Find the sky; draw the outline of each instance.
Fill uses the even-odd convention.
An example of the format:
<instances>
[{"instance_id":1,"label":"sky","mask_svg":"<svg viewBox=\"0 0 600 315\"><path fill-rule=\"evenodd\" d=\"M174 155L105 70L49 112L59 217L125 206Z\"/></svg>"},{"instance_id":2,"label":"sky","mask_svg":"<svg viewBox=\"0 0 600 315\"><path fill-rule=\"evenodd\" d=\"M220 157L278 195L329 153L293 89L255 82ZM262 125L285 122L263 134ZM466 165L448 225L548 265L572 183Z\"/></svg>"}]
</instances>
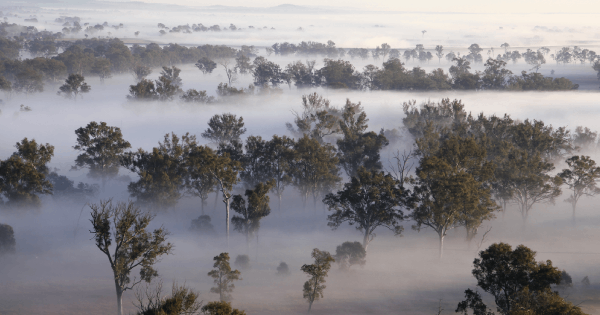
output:
<instances>
[{"instance_id":1,"label":"sky","mask_svg":"<svg viewBox=\"0 0 600 315\"><path fill-rule=\"evenodd\" d=\"M243 0L230 0L225 3L217 0L207 0L203 1L191 0L143 0L143 2L154 3L166 3L184 5L205 6L214 5L268 7L286 4L309 6L328 6L337 8L358 9L362 10L401 11L436 12L494 13L582 13L589 14L591 9L598 5L595 0L573 0L566 2L562 0L506 0L501 2L496 2L477 0L463 0L449 1L441 0L419 1L402 1L380 0L369 1L355 0L330 0L326 2L315 0L292 1L260 0L250 2Z\"/></svg>"}]
</instances>

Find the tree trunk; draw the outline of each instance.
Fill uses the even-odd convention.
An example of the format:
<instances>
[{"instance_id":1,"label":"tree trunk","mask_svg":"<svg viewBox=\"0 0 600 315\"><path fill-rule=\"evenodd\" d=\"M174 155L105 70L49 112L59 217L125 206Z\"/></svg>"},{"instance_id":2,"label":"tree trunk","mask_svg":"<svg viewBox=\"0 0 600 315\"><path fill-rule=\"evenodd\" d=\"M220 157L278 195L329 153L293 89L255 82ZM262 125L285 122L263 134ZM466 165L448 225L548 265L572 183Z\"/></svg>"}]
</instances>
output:
<instances>
[{"instance_id":1,"label":"tree trunk","mask_svg":"<svg viewBox=\"0 0 600 315\"><path fill-rule=\"evenodd\" d=\"M573 202L572 203L572 218L574 224L576 221L576 201L575 201Z\"/></svg>"},{"instance_id":2,"label":"tree trunk","mask_svg":"<svg viewBox=\"0 0 600 315\"><path fill-rule=\"evenodd\" d=\"M122 315L123 314L122 303L122 295L123 293L120 287L115 283L116 287L117 299L117 305L118 315Z\"/></svg>"},{"instance_id":3,"label":"tree trunk","mask_svg":"<svg viewBox=\"0 0 600 315\"><path fill-rule=\"evenodd\" d=\"M310 300L309 303L308 313L312 312L311 311L311 309L313 302L314 301Z\"/></svg>"},{"instance_id":4,"label":"tree trunk","mask_svg":"<svg viewBox=\"0 0 600 315\"><path fill-rule=\"evenodd\" d=\"M203 199L201 199L201 215L204 215L205 213L204 209L205 203Z\"/></svg>"},{"instance_id":5,"label":"tree trunk","mask_svg":"<svg viewBox=\"0 0 600 315\"><path fill-rule=\"evenodd\" d=\"M279 206L278 210L281 211L281 204L282 198L281 194L278 194L278 206Z\"/></svg>"},{"instance_id":6,"label":"tree trunk","mask_svg":"<svg viewBox=\"0 0 600 315\"><path fill-rule=\"evenodd\" d=\"M364 247L366 253L367 249L367 248L369 244L369 235L368 231L365 231L363 241L363 249Z\"/></svg>"},{"instance_id":7,"label":"tree trunk","mask_svg":"<svg viewBox=\"0 0 600 315\"><path fill-rule=\"evenodd\" d=\"M225 195L224 198L225 196L226 211L226 234L227 244L227 248L229 248L229 235L230 217L230 208L229 197L228 199Z\"/></svg>"},{"instance_id":8,"label":"tree trunk","mask_svg":"<svg viewBox=\"0 0 600 315\"><path fill-rule=\"evenodd\" d=\"M442 260L443 256L443 245L444 237L443 232L440 232L439 235L439 259Z\"/></svg>"}]
</instances>

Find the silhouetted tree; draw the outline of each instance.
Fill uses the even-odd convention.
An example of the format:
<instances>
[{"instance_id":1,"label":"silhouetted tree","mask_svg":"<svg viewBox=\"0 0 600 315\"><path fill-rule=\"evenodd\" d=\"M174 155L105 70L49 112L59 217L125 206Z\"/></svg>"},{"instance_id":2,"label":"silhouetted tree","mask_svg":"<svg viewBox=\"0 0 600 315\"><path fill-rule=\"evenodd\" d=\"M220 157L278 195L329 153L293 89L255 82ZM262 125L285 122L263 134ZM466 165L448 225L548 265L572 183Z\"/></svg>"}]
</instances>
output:
<instances>
[{"instance_id":1,"label":"silhouetted tree","mask_svg":"<svg viewBox=\"0 0 600 315\"><path fill-rule=\"evenodd\" d=\"M357 265L364 266L366 262L366 250L360 242L345 242L340 245L336 247L336 254L334 257L340 268L344 270L348 270L352 265Z\"/></svg>"},{"instance_id":2,"label":"silhouetted tree","mask_svg":"<svg viewBox=\"0 0 600 315\"><path fill-rule=\"evenodd\" d=\"M64 84L59 88L59 94L61 93L67 98L73 98L76 100L78 95L82 93L88 93L92 88L85 82L85 78L81 75L77 74L70 74L68 78L66 79Z\"/></svg>"},{"instance_id":3,"label":"silhouetted tree","mask_svg":"<svg viewBox=\"0 0 600 315\"><path fill-rule=\"evenodd\" d=\"M310 312L313 302L324 297L323 293L326 286L323 284L326 282L326 278L331 267L331 263L336 262L329 252L318 250L320 249L314 248L311 255L314 260L314 263L309 265L305 264L300 269L307 274L311 278L304 283L303 294L304 298L309 302L308 312Z\"/></svg>"},{"instance_id":4,"label":"silhouetted tree","mask_svg":"<svg viewBox=\"0 0 600 315\"><path fill-rule=\"evenodd\" d=\"M83 168L87 167L89 170L88 176L95 178L100 178L104 187L106 181L118 175L122 157L125 150L131 148L130 142L124 140L120 128L109 126L104 122L97 123L91 122L85 127L81 127L74 131L77 136L77 144L72 148L82 152L76 159L74 168Z\"/></svg>"},{"instance_id":5,"label":"silhouetted tree","mask_svg":"<svg viewBox=\"0 0 600 315\"><path fill-rule=\"evenodd\" d=\"M201 57L195 65L201 71L205 74L210 73L217 67L216 63L210 59L206 57Z\"/></svg>"},{"instance_id":6,"label":"silhouetted tree","mask_svg":"<svg viewBox=\"0 0 600 315\"><path fill-rule=\"evenodd\" d=\"M9 225L0 223L0 257L5 254L10 254L15 253L16 249L16 242L14 236L14 232L13 228Z\"/></svg>"},{"instance_id":7,"label":"silhouetted tree","mask_svg":"<svg viewBox=\"0 0 600 315\"><path fill-rule=\"evenodd\" d=\"M214 280L215 287L212 287L210 291L213 293L216 293L220 295L220 301L227 301L231 299L231 293L235 287L233 282L238 280L242 280L240 271L236 270L232 270L229 263L230 258L228 253L222 253L212 259L215 261L213 267L214 269L209 272L208 276L212 277Z\"/></svg>"},{"instance_id":8,"label":"silhouetted tree","mask_svg":"<svg viewBox=\"0 0 600 315\"><path fill-rule=\"evenodd\" d=\"M574 156L566 160L568 167L558 174L572 192L568 199L564 200L571 204L573 212L573 220L575 220L576 210L577 203L582 196L589 196L591 197L600 194L600 189L597 185L597 182L600 178L600 167L596 166L596 162L588 156L582 156Z\"/></svg>"},{"instance_id":9,"label":"silhouetted tree","mask_svg":"<svg viewBox=\"0 0 600 315\"><path fill-rule=\"evenodd\" d=\"M0 192L7 201L0 200L0 205L4 203L6 206L29 207L39 207L41 204L38 194L52 194L52 185L47 178L49 170L47 166L54 154L54 147L48 144L39 144L33 139L30 141L25 137L21 142L17 142L15 146L17 150L12 156L5 160L0 162Z\"/></svg>"}]
</instances>

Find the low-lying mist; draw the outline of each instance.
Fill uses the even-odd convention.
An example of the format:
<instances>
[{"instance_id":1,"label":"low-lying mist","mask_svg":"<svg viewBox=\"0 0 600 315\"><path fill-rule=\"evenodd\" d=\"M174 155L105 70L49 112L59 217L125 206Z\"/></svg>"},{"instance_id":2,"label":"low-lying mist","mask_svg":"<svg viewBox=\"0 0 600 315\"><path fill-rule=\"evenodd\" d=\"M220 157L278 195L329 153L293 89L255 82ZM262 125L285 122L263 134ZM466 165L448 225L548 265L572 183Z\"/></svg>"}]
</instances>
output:
<instances>
[{"instance_id":1,"label":"low-lying mist","mask_svg":"<svg viewBox=\"0 0 600 315\"><path fill-rule=\"evenodd\" d=\"M73 148L76 139L74 130L92 121L103 121L121 128L124 137L135 148L150 150L169 132L197 134L200 144L205 142L200 136L212 115L229 112L243 117L247 131L243 138L251 135L270 136L288 134L284 123L293 121L292 110L300 110L301 95L316 92L331 100L332 105L342 107L346 98L362 104L369 119L369 130L398 129L402 137L381 152L381 157L387 169L393 152L412 149L414 139L402 127L404 101L438 101L443 98L462 99L466 112L502 115L506 113L515 119L538 119L556 127L567 126L572 129L580 125L595 129L600 109L596 108L597 92L470 92L411 93L407 92L363 92L321 89L311 90L290 90L284 85L280 94L265 96L256 95L207 105L192 105L176 102L127 102L128 86L134 82L130 75L118 75L102 84L94 78L87 79L92 88L91 92L76 100L65 99L55 94L56 87L47 86L45 92L28 96L14 95L1 106L0 125L0 157L7 158L14 150L14 144L25 137L55 146L55 155L49 166L76 182L97 183L85 176L86 171L69 171L78 153ZM537 260L551 259L554 265L566 270L573 276L575 286L567 292L568 299L582 306L589 314L600 314L600 273L597 267L600 252L594 244L600 233L597 228L600 223L594 198L582 199L576 221L572 222L570 205L563 202L564 193L554 205L536 205L526 225L515 207L510 205L506 214L498 213L497 218L485 223L469 246L465 240L465 230L461 228L448 234L443 261L438 258L437 235L431 230L412 231L412 221L405 221L403 237L395 237L391 231L379 228L368 252L366 265L343 272L335 266L327 279L325 297L313 305L314 314L435 314L440 306L445 314L453 313L466 288L474 288L476 282L471 274L472 262L478 250L500 241L513 245L524 244L538 252ZM242 277L233 293L233 305L251 314L300 314L306 311L307 304L302 298L302 285L306 279L299 266L311 262L310 253L313 248L335 252L336 246L346 241L361 241L362 235L352 227L343 226L333 232L327 225L325 206L319 201L315 210L310 204L304 209L296 191L290 187L284 195L281 210L277 207L276 197L271 197L272 213L262 221L257 243L253 239L248 250L244 237L233 230L229 250L224 238L225 220L224 204L211 193L206 211L217 231L217 237L200 236L190 231L191 221L200 215L200 199L184 198L172 209L159 212L151 227L164 226L172 233L168 240L175 245L174 254L163 257L157 268L166 285L176 280L198 290L205 302L218 299L217 295L209 292L213 280L206 275L213 263L212 258L222 252L229 251L233 260L239 254L249 254L251 269L242 271ZM4 314L104 314L113 312L115 305L114 285L108 261L91 240L88 202L94 203L101 199L128 200L127 181L111 181L95 198L87 200L71 201L48 196L42 197L43 206L37 210L0 211L0 221L14 227L18 254L0 258L0 311ZM204 76L191 66L184 66L181 74L184 89L215 90L215 75ZM290 266L291 276L276 276L276 268L282 260ZM133 293L125 293L125 311L134 312ZM579 283L586 275L593 285L585 290ZM137 175L122 169L120 173L135 180ZM20 111L20 104L28 105L32 111ZM250 82L250 77L241 77L239 85ZM557 165L556 172L560 171L564 165ZM483 233L490 228L490 232L482 239Z\"/></svg>"}]
</instances>

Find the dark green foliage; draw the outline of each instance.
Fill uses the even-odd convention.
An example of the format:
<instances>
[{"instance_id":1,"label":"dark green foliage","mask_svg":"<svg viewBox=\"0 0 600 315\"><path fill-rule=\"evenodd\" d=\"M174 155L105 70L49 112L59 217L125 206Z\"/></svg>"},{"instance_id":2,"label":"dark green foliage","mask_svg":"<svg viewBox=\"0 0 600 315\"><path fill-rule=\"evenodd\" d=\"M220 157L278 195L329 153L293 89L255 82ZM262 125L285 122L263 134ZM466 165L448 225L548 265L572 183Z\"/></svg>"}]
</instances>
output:
<instances>
[{"instance_id":1,"label":"dark green foliage","mask_svg":"<svg viewBox=\"0 0 600 315\"><path fill-rule=\"evenodd\" d=\"M246 128L244 128L243 116L238 119L236 115L230 113L226 113L221 115L215 115L211 117L208 123L209 128L202 133L202 137L211 141L216 144L228 144L235 140L240 140L240 136L246 132Z\"/></svg>"},{"instance_id":2,"label":"dark green foliage","mask_svg":"<svg viewBox=\"0 0 600 315\"><path fill-rule=\"evenodd\" d=\"M137 82L139 82L143 80L149 75L152 73L152 69L150 67L138 63L133 66L131 70L134 77Z\"/></svg>"},{"instance_id":3,"label":"dark green foliage","mask_svg":"<svg viewBox=\"0 0 600 315\"><path fill-rule=\"evenodd\" d=\"M59 87L59 94L63 94L64 97L69 98L74 98L76 101L78 94L88 93L92 88L85 82L85 78L81 75L77 74L70 74L68 78L65 80L65 84Z\"/></svg>"},{"instance_id":4,"label":"dark green foliage","mask_svg":"<svg viewBox=\"0 0 600 315\"><path fill-rule=\"evenodd\" d=\"M230 257L229 257L228 253L222 253L219 255L214 257L214 269L207 274L214 279L215 287L211 288L210 292L214 293L218 293L220 296L220 301L227 301L231 300L231 293L235 287L232 281L243 280L240 276L240 271L231 269L229 262Z\"/></svg>"},{"instance_id":5,"label":"dark green foliage","mask_svg":"<svg viewBox=\"0 0 600 315\"><path fill-rule=\"evenodd\" d=\"M232 307L230 302L223 301L215 302L210 302L203 306L201 310L202 310L203 314L208 315L246 315L245 311L241 311Z\"/></svg>"},{"instance_id":6,"label":"dark green foliage","mask_svg":"<svg viewBox=\"0 0 600 315\"><path fill-rule=\"evenodd\" d=\"M190 315L199 314L202 305L202 301L199 301L199 294L193 290L183 285L179 286L177 283L173 283L171 294L170 296L162 296L162 282L160 282L154 291L147 286L143 293L140 289L136 293L137 305L138 311L135 315Z\"/></svg>"},{"instance_id":7,"label":"dark green foliage","mask_svg":"<svg viewBox=\"0 0 600 315\"><path fill-rule=\"evenodd\" d=\"M290 274L290 271L288 266L287 263L283 262L281 262L277 268L277 272L276 275L281 276L286 276Z\"/></svg>"},{"instance_id":8,"label":"dark green foliage","mask_svg":"<svg viewBox=\"0 0 600 315\"><path fill-rule=\"evenodd\" d=\"M187 103L199 103L203 104L214 103L216 99L212 96L208 96L206 91L198 91L194 89L190 89L183 93L180 97L180 99Z\"/></svg>"},{"instance_id":9,"label":"dark green foliage","mask_svg":"<svg viewBox=\"0 0 600 315\"><path fill-rule=\"evenodd\" d=\"M0 198L0 204L4 204L11 207L39 207L41 204L38 194L52 194L52 185L47 177L49 171L47 166L54 154L54 147L48 144L43 145L39 144L34 140L29 141L26 137L14 146L18 149L12 156L5 160L0 162L0 192L5 199Z\"/></svg>"},{"instance_id":10,"label":"dark green foliage","mask_svg":"<svg viewBox=\"0 0 600 315\"><path fill-rule=\"evenodd\" d=\"M0 76L0 91L6 92L10 92L12 89L12 83L6 79L2 76Z\"/></svg>"},{"instance_id":11,"label":"dark green foliage","mask_svg":"<svg viewBox=\"0 0 600 315\"><path fill-rule=\"evenodd\" d=\"M493 178L494 164L486 160L486 150L472 138L462 138L452 135L440 144L439 148L422 157L416 172L417 177L412 198L412 212L411 217L416 223L412 228L418 230L424 227L430 227L438 234L440 242L440 259L442 255L444 238L449 230L464 225L467 229L467 237L476 232L481 223L494 217L493 212L498 208L491 198L491 194L488 184ZM419 151L424 152L422 142L417 140Z\"/></svg>"},{"instance_id":12,"label":"dark green foliage","mask_svg":"<svg viewBox=\"0 0 600 315\"><path fill-rule=\"evenodd\" d=\"M570 287L573 285L572 278L564 269L561 273L560 285L563 286Z\"/></svg>"},{"instance_id":13,"label":"dark green foliage","mask_svg":"<svg viewBox=\"0 0 600 315\"><path fill-rule=\"evenodd\" d=\"M553 292L549 287L543 290L535 291L525 286L525 288L517 293L515 300L514 307L508 315L562 315L566 314L573 315L586 315L579 306L575 305L561 297L557 292Z\"/></svg>"},{"instance_id":14,"label":"dark green foliage","mask_svg":"<svg viewBox=\"0 0 600 315\"><path fill-rule=\"evenodd\" d=\"M253 65L252 74L254 78L254 84L257 86L261 86L270 84L275 87L282 83L282 71L279 65L273 62L266 60L264 57L260 56L253 61Z\"/></svg>"},{"instance_id":15,"label":"dark green foliage","mask_svg":"<svg viewBox=\"0 0 600 315\"><path fill-rule=\"evenodd\" d=\"M358 89L360 86L360 75L349 61L340 60L324 59L325 66L319 70L318 69L319 76L324 78L323 85L329 88L336 89Z\"/></svg>"},{"instance_id":16,"label":"dark green foliage","mask_svg":"<svg viewBox=\"0 0 600 315\"><path fill-rule=\"evenodd\" d=\"M544 262L535 262L536 253L523 245L519 245L514 251L510 245L503 243L495 243L485 250L479 253L479 257L474 260L474 268L472 272L477 281L477 286L494 296L498 312L505 315L514 314L527 314L525 313L512 313L519 310L519 295L525 293L525 289L534 294L541 294L550 289L551 285L560 283L562 273L557 268L552 266L551 260ZM472 296L472 290L467 290L467 301L461 302L457 311L462 310L466 315L467 303Z\"/></svg>"},{"instance_id":17,"label":"dark green foliage","mask_svg":"<svg viewBox=\"0 0 600 315\"><path fill-rule=\"evenodd\" d=\"M14 232L13 228L9 225L0 223L0 256L6 254L10 254L15 253L16 249L16 241L14 237Z\"/></svg>"},{"instance_id":18,"label":"dark green foliage","mask_svg":"<svg viewBox=\"0 0 600 315\"><path fill-rule=\"evenodd\" d=\"M194 232L200 235L205 236L214 236L216 235L216 231L214 230L214 226L212 225L210 216L206 215L201 215L196 219L192 220L190 229Z\"/></svg>"},{"instance_id":19,"label":"dark green foliage","mask_svg":"<svg viewBox=\"0 0 600 315\"><path fill-rule=\"evenodd\" d=\"M165 101L170 101L174 99L176 95L183 93L182 88L181 90L182 81L178 74L182 71L178 68L174 66L170 68L168 67L163 67L161 72L161 76L156 81L156 92L160 100Z\"/></svg>"},{"instance_id":20,"label":"dark green foliage","mask_svg":"<svg viewBox=\"0 0 600 315\"><path fill-rule=\"evenodd\" d=\"M26 68L18 73L17 72L14 79L13 88L15 91L27 94L31 94L37 92L43 92L43 85L42 76L32 68Z\"/></svg>"},{"instance_id":21,"label":"dark green foliage","mask_svg":"<svg viewBox=\"0 0 600 315\"><path fill-rule=\"evenodd\" d=\"M320 195L330 192L340 180L338 165L338 159L335 154L334 148L328 144L322 145L316 140L305 135L294 144L294 158L291 164L291 174L294 184L300 192L303 202L305 207L307 199L312 194L315 207L317 199Z\"/></svg>"},{"instance_id":22,"label":"dark green foliage","mask_svg":"<svg viewBox=\"0 0 600 315\"><path fill-rule=\"evenodd\" d=\"M142 79L135 85L130 85L129 93L131 93L126 97L130 100L154 100L158 99L158 95L154 83L150 80Z\"/></svg>"},{"instance_id":23,"label":"dark green foliage","mask_svg":"<svg viewBox=\"0 0 600 315\"><path fill-rule=\"evenodd\" d=\"M324 297L323 292L326 287L324 284L332 263L336 261L335 260L328 251L321 251L315 247L312 252L311 256L314 260L314 263L309 265L305 264L300 269L309 276L309 280L304 283L303 291L303 295L309 304L308 312L310 312L313 302Z\"/></svg>"},{"instance_id":24,"label":"dark green foliage","mask_svg":"<svg viewBox=\"0 0 600 315\"><path fill-rule=\"evenodd\" d=\"M364 167L368 170L380 170L382 167L379 151L385 146L389 144L383 133L377 134L374 132L366 132L368 119L360 103L357 104L351 103L348 98L342 112L342 117L339 122L340 129L344 137L337 140L339 163L345 170L349 177L356 176L357 172L360 167Z\"/></svg>"},{"instance_id":25,"label":"dark green foliage","mask_svg":"<svg viewBox=\"0 0 600 315\"><path fill-rule=\"evenodd\" d=\"M121 165L121 161L126 149L131 148L130 142L124 140L120 128L107 125L105 122L91 122L85 127L81 127L74 131L77 136L77 143L73 148L78 151L83 152L75 159L76 168L89 168L88 177L101 179L103 187L107 180L111 179L117 176Z\"/></svg>"},{"instance_id":26,"label":"dark green foliage","mask_svg":"<svg viewBox=\"0 0 600 315\"><path fill-rule=\"evenodd\" d=\"M92 197L96 195L100 188L97 184L90 185L90 184L79 182L77 186L74 186L74 181L70 180L68 177L60 175L54 172L48 174L47 178L52 185L53 189L52 196L58 198L70 198L74 200L78 200L87 198Z\"/></svg>"},{"instance_id":27,"label":"dark green foliage","mask_svg":"<svg viewBox=\"0 0 600 315\"><path fill-rule=\"evenodd\" d=\"M247 201L240 195L234 195L231 207L238 215L234 215L232 218L232 222L235 230L245 235L248 246L250 238L255 234L258 242L258 231L260 228L260 220L269 215L271 210L269 205L270 199L267 194L274 187L274 180L271 180L266 183L258 183L251 191L250 189L246 190L245 194Z\"/></svg>"},{"instance_id":28,"label":"dark green foliage","mask_svg":"<svg viewBox=\"0 0 600 315\"><path fill-rule=\"evenodd\" d=\"M99 59L96 59L90 71L91 73L97 75L100 79L103 83L105 79L108 78L112 77L110 60L102 58L97 58Z\"/></svg>"},{"instance_id":29,"label":"dark green foliage","mask_svg":"<svg viewBox=\"0 0 600 315\"><path fill-rule=\"evenodd\" d=\"M238 255L235 260L234 265L238 268L243 269L241 270L246 270L251 268L250 261L250 259L248 255Z\"/></svg>"},{"instance_id":30,"label":"dark green foliage","mask_svg":"<svg viewBox=\"0 0 600 315\"><path fill-rule=\"evenodd\" d=\"M118 304L118 314L122 315L122 294L136 285L143 281L148 283L154 278L158 276L158 272L154 269L154 265L160 260L161 256L171 254L174 246L166 241L169 232L162 227L149 232L148 227L155 216L141 211L132 202L124 203L120 202L114 205L110 199L95 204L91 204L91 222L93 227L91 231L96 245L100 251L106 255L110 263L114 278ZM131 280L130 275L133 269L139 267L139 279L135 278Z\"/></svg>"},{"instance_id":31,"label":"dark green foliage","mask_svg":"<svg viewBox=\"0 0 600 315\"><path fill-rule=\"evenodd\" d=\"M331 193L327 195L323 201L333 213L328 216L328 225L334 230L346 222L350 225L355 225L357 230L363 232L363 247L366 249L375 236L374 231L379 227L385 227L393 231L395 235L400 235L404 228L400 224L404 217L402 209L406 192L400 187L399 182L390 175L374 170L369 171L362 167L358 171L357 176L353 177L350 183L346 183L343 190L339 191L335 194Z\"/></svg>"},{"instance_id":32,"label":"dark green foliage","mask_svg":"<svg viewBox=\"0 0 600 315\"><path fill-rule=\"evenodd\" d=\"M336 247L336 253L334 257L336 262L338 263L341 269L345 270L349 269L353 265L357 265L364 266L366 262L366 250L360 242L345 242L340 245Z\"/></svg>"},{"instance_id":33,"label":"dark green foliage","mask_svg":"<svg viewBox=\"0 0 600 315\"><path fill-rule=\"evenodd\" d=\"M202 57L202 58L198 60L195 66L199 68L199 70L203 72L204 74L211 73L217 66L215 62L206 57Z\"/></svg>"},{"instance_id":34,"label":"dark green foliage","mask_svg":"<svg viewBox=\"0 0 600 315\"><path fill-rule=\"evenodd\" d=\"M123 156L122 165L132 171L138 174L139 180L128 185L128 190L131 196L135 198L140 203L148 204L159 209L164 209L174 206L182 196L185 186L185 182L187 174L186 161L192 147L197 147L195 137L188 134L184 135L180 138L174 134L166 134L164 138L164 142L160 143L158 147L153 148L151 152L147 152L140 148L137 152L128 152Z\"/></svg>"},{"instance_id":35,"label":"dark green foliage","mask_svg":"<svg viewBox=\"0 0 600 315\"><path fill-rule=\"evenodd\" d=\"M596 166L596 162L588 156L582 156L573 156L565 161L569 167L558 174L562 179L563 181L572 192L568 199L564 200L572 204L573 214L574 219L577 203L582 196L587 196L592 197L600 193L600 189L597 185L597 182L600 178L600 167Z\"/></svg>"},{"instance_id":36,"label":"dark green foliage","mask_svg":"<svg viewBox=\"0 0 600 315\"><path fill-rule=\"evenodd\" d=\"M339 132L339 125L338 110L330 106L330 101L320 96L316 92L311 94L302 96L302 103L303 111L300 113L293 111L295 117L294 121L295 127L290 123L286 123L287 129L293 133L297 137L302 137L303 135L307 135L321 143L325 142L325 137L335 134Z\"/></svg>"}]
</instances>

